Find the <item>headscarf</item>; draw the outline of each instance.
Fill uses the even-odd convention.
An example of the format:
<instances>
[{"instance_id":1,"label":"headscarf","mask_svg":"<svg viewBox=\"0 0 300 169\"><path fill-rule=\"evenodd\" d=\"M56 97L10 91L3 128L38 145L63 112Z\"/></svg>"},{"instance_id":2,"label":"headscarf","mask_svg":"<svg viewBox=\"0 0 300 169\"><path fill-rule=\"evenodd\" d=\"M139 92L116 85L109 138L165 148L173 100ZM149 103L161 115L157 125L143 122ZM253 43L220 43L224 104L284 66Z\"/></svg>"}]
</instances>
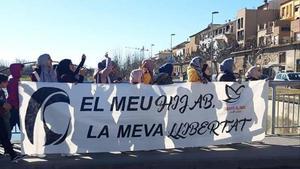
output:
<instances>
[{"instance_id":1,"label":"headscarf","mask_svg":"<svg viewBox=\"0 0 300 169\"><path fill-rule=\"evenodd\" d=\"M102 60L102 61L98 63L98 69L100 70L104 70L102 69L106 68L106 59Z\"/></svg>"},{"instance_id":2,"label":"headscarf","mask_svg":"<svg viewBox=\"0 0 300 169\"><path fill-rule=\"evenodd\" d=\"M208 64L203 64L202 69L203 74L204 73L208 67Z\"/></svg>"},{"instance_id":3,"label":"headscarf","mask_svg":"<svg viewBox=\"0 0 300 169\"><path fill-rule=\"evenodd\" d=\"M247 71L245 75L247 79L257 79L258 80L260 78L261 74L259 71L259 68L257 66L253 66L251 67L250 67L248 71Z\"/></svg>"},{"instance_id":4,"label":"headscarf","mask_svg":"<svg viewBox=\"0 0 300 169\"><path fill-rule=\"evenodd\" d=\"M147 68L152 78L153 78L154 63L155 62L150 59L145 59L147 60L143 60L142 65L146 68Z\"/></svg>"},{"instance_id":5,"label":"headscarf","mask_svg":"<svg viewBox=\"0 0 300 169\"><path fill-rule=\"evenodd\" d=\"M159 73L166 73L170 76L172 76L173 70L173 65L169 63L167 63L163 65L159 68Z\"/></svg>"},{"instance_id":6,"label":"headscarf","mask_svg":"<svg viewBox=\"0 0 300 169\"><path fill-rule=\"evenodd\" d=\"M209 81L211 81L211 75L206 74L205 72L208 67L208 64L203 64L202 69L203 76Z\"/></svg>"},{"instance_id":7,"label":"headscarf","mask_svg":"<svg viewBox=\"0 0 300 169\"><path fill-rule=\"evenodd\" d=\"M24 65L19 63L13 63L15 64L11 64L10 67L10 72L13 78L20 79L22 75L21 76L21 71L24 67Z\"/></svg>"},{"instance_id":8,"label":"headscarf","mask_svg":"<svg viewBox=\"0 0 300 169\"><path fill-rule=\"evenodd\" d=\"M65 74L72 75L73 75L72 69L71 71L69 65L73 63L72 62L70 59L62 59L64 60L60 61L58 65L56 70L57 72L57 79L60 80L61 76Z\"/></svg>"},{"instance_id":9,"label":"headscarf","mask_svg":"<svg viewBox=\"0 0 300 169\"><path fill-rule=\"evenodd\" d=\"M137 83L141 83L142 81L143 71L140 69L136 69L132 71L130 75L130 83L137 84Z\"/></svg>"},{"instance_id":10,"label":"headscarf","mask_svg":"<svg viewBox=\"0 0 300 169\"><path fill-rule=\"evenodd\" d=\"M202 62L202 58L199 56L197 56L193 58L190 63L189 66L193 68L197 71L198 75L200 78L200 79L204 81L207 80L203 75L202 69L201 66Z\"/></svg>"},{"instance_id":11,"label":"headscarf","mask_svg":"<svg viewBox=\"0 0 300 169\"><path fill-rule=\"evenodd\" d=\"M229 59L225 59L220 65L220 70L225 73L233 73L233 69L234 61L232 58L227 58Z\"/></svg>"},{"instance_id":12,"label":"headscarf","mask_svg":"<svg viewBox=\"0 0 300 169\"><path fill-rule=\"evenodd\" d=\"M40 81L43 82L57 82L57 77L55 72L52 67L49 67L48 64L49 59L51 59L49 54L42 54L44 55L40 55L38 59L38 66L41 72L40 73Z\"/></svg>"}]
</instances>

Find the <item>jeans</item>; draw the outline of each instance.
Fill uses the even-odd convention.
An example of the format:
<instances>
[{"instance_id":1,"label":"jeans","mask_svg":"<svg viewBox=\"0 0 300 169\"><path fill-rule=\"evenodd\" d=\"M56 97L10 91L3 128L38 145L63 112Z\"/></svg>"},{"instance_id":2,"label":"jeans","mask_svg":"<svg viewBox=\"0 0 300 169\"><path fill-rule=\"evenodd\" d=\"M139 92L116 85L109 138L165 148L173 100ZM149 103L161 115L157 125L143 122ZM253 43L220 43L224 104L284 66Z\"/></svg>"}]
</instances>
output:
<instances>
[{"instance_id":1,"label":"jeans","mask_svg":"<svg viewBox=\"0 0 300 169\"><path fill-rule=\"evenodd\" d=\"M15 127L17 124L20 129L19 111L19 110L14 108L12 110L11 108L10 115L10 128L12 131L13 127Z\"/></svg>"},{"instance_id":2,"label":"jeans","mask_svg":"<svg viewBox=\"0 0 300 169\"><path fill-rule=\"evenodd\" d=\"M11 159L12 159L16 156L16 152L14 151L11 143L9 138L8 137L7 129L6 128L5 121L3 117L0 117L0 140L6 152L10 155Z\"/></svg>"}]
</instances>

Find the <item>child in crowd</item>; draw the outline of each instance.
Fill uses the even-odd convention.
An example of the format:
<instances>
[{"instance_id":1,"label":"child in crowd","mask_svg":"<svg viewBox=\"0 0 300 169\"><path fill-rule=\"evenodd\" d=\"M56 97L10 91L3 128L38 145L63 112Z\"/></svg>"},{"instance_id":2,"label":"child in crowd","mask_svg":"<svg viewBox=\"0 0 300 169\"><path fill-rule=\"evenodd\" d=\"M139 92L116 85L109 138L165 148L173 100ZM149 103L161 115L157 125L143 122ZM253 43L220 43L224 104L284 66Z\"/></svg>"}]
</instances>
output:
<instances>
[{"instance_id":1,"label":"child in crowd","mask_svg":"<svg viewBox=\"0 0 300 169\"><path fill-rule=\"evenodd\" d=\"M16 64L11 64L10 67L11 78L9 80L7 89L8 95L8 100L7 98L8 103L12 106L12 108L10 112L11 117L10 118L10 131L11 131L16 124L17 124L20 129L19 110L19 97L18 86L22 73L24 66L23 64L15 63ZM10 133L9 138L11 138L11 132L8 132Z\"/></svg>"},{"instance_id":2,"label":"child in crowd","mask_svg":"<svg viewBox=\"0 0 300 169\"><path fill-rule=\"evenodd\" d=\"M23 158L23 156L19 156L13 149L12 145L9 138L8 139L8 135L4 119L3 120L3 115L7 114L11 110L11 106L10 104L6 102L6 98L5 94L3 90L5 88L7 88L8 82L8 78L6 75L2 74L0 74L0 140L5 150L10 156L10 158L12 162L16 162L21 159Z\"/></svg>"}]
</instances>

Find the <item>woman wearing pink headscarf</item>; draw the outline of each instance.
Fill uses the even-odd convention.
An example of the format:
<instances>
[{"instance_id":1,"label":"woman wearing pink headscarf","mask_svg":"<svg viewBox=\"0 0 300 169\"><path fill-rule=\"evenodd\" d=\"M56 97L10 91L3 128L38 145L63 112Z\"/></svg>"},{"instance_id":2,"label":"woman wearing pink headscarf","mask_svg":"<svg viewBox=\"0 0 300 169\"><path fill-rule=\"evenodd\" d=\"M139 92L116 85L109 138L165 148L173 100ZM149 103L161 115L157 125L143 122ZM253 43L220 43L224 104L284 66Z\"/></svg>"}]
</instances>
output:
<instances>
[{"instance_id":1,"label":"woman wearing pink headscarf","mask_svg":"<svg viewBox=\"0 0 300 169\"><path fill-rule=\"evenodd\" d=\"M247 71L245 75L246 77L246 81L249 81L260 80L262 75L260 71L259 67L255 66L251 66L253 67L250 67L248 71Z\"/></svg>"},{"instance_id":2,"label":"woman wearing pink headscarf","mask_svg":"<svg viewBox=\"0 0 300 169\"><path fill-rule=\"evenodd\" d=\"M130 83L135 84L143 83L142 82L143 70L141 69L137 69L133 70L130 74Z\"/></svg>"}]
</instances>

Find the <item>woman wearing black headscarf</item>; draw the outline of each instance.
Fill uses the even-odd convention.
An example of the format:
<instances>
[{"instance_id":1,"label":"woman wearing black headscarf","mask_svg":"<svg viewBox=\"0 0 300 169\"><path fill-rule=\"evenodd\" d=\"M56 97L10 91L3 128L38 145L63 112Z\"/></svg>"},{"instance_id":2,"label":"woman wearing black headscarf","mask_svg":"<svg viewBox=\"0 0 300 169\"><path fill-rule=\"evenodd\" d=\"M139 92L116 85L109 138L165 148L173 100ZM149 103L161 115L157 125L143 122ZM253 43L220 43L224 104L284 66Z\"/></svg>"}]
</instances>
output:
<instances>
[{"instance_id":1,"label":"woman wearing black headscarf","mask_svg":"<svg viewBox=\"0 0 300 169\"><path fill-rule=\"evenodd\" d=\"M211 82L211 78L210 67L209 68L208 64L204 63L206 64L203 64L202 68L203 76L208 82Z\"/></svg>"},{"instance_id":2,"label":"woman wearing black headscarf","mask_svg":"<svg viewBox=\"0 0 300 169\"><path fill-rule=\"evenodd\" d=\"M82 58L80 63L75 70L75 67L70 59L64 59L61 61L59 63L56 69L57 73L57 78L58 82L73 83L82 83L84 79L85 70L82 67L84 64L86 57L85 55L82 55Z\"/></svg>"}]
</instances>

